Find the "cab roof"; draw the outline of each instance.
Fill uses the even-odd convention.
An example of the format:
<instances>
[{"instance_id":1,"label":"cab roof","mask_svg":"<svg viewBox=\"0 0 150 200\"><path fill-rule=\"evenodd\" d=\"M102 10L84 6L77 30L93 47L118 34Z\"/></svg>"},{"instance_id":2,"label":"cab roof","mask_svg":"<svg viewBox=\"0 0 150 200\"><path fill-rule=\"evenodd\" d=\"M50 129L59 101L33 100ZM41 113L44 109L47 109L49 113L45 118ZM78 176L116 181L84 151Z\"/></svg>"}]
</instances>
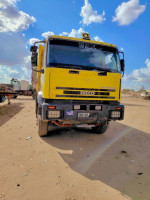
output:
<instances>
[{"instance_id":1,"label":"cab roof","mask_svg":"<svg viewBox=\"0 0 150 200\"><path fill-rule=\"evenodd\" d=\"M61 39L75 41L85 42L95 44L100 44L100 45L112 47L118 49L117 46L109 43L101 42L92 40L88 40L80 38L68 37L64 36L50 35L52 36L48 36L47 40L51 38L56 39Z\"/></svg>"}]
</instances>

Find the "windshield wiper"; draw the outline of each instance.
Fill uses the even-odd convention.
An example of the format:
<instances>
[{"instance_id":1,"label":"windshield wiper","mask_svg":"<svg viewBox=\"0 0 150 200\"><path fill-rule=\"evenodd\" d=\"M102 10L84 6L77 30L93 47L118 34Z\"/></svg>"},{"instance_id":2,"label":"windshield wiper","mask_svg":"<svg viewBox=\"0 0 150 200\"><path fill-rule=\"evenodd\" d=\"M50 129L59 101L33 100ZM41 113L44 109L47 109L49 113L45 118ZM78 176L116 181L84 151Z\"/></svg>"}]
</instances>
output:
<instances>
[{"instance_id":1,"label":"windshield wiper","mask_svg":"<svg viewBox=\"0 0 150 200\"><path fill-rule=\"evenodd\" d=\"M64 68L75 69L84 70L82 69L87 70L89 70L94 71L92 70L100 71L111 72L115 72L117 71L112 69L105 67L107 66L102 66L98 67L94 66L95 67L90 66L78 65L70 64L56 63L50 63L49 62L48 67L53 66L60 68Z\"/></svg>"},{"instance_id":2,"label":"windshield wiper","mask_svg":"<svg viewBox=\"0 0 150 200\"><path fill-rule=\"evenodd\" d=\"M112 72L112 69L108 68L100 67L96 67L97 70L101 71Z\"/></svg>"},{"instance_id":3,"label":"windshield wiper","mask_svg":"<svg viewBox=\"0 0 150 200\"><path fill-rule=\"evenodd\" d=\"M65 68L63 67L67 68L72 69L77 69L82 70L82 67L78 65L69 64L55 63L49 63L48 66L50 67L51 66L55 66L59 68L63 68L61 67Z\"/></svg>"},{"instance_id":4,"label":"windshield wiper","mask_svg":"<svg viewBox=\"0 0 150 200\"><path fill-rule=\"evenodd\" d=\"M94 67L88 66L84 66L83 65L84 69L91 70L104 71L108 72L112 72L112 70L108 68L100 67Z\"/></svg>"}]
</instances>

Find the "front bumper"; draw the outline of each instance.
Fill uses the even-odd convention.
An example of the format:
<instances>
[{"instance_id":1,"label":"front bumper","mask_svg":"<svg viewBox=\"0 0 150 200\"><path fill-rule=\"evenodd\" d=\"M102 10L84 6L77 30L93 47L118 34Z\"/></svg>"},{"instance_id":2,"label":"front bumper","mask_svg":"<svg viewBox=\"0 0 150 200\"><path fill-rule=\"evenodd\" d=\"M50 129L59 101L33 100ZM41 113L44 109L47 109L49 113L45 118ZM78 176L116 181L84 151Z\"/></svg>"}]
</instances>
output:
<instances>
[{"instance_id":1,"label":"front bumper","mask_svg":"<svg viewBox=\"0 0 150 200\"><path fill-rule=\"evenodd\" d=\"M106 121L115 120L123 120L124 116L124 106L122 105L116 105L96 104L84 104L84 107L82 104L82 110L76 110L74 109L74 105L70 104L58 104L42 103L39 108L39 113L41 116L42 120L51 121L56 120L60 121L64 124L74 124L93 123L101 123ZM95 106L101 106L101 109L99 110L94 110ZM49 105L51 107L53 106L54 108L53 109L49 109ZM52 112L54 111L60 111L60 115L59 116L58 112ZM49 114L50 111L53 114ZM112 113L113 111L113 115Z\"/></svg>"}]
</instances>

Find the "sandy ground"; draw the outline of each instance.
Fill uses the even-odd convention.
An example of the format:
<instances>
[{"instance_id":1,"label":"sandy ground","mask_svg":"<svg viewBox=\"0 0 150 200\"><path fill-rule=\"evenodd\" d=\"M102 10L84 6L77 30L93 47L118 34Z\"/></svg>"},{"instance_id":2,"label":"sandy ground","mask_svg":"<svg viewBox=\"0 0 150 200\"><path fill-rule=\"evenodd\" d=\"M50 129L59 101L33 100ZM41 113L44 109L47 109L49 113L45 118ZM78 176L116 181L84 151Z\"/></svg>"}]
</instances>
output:
<instances>
[{"instance_id":1,"label":"sandy ground","mask_svg":"<svg viewBox=\"0 0 150 200\"><path fill-rule=\"evenodd\" d=\"M123 200L127 199L142 200L150 200L150 101L135 99L123 98L122 102L125 106L125 119L120 122L112 122L104 135L93 135L89 129L60 130L55 131L47 137L40 138L37 133L36 119L34 112L34 100L30 97L20 97L17 99L13 99L11 105L7 105L7 102L0 104L0 199L7 200L98 200ZM31 136L31 138L27 140Z\"/></svg>"}]
</instances>

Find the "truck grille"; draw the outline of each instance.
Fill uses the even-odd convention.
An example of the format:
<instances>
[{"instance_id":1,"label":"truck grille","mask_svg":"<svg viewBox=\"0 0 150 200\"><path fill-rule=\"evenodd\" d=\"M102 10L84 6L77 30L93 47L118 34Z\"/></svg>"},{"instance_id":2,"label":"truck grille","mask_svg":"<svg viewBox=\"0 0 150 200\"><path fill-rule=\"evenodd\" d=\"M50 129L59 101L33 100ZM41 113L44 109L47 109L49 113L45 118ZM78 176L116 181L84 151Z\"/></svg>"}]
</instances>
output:
<instances>
[{"instance_id":1,"label":"truck grille","mask_svg":"<svg viewBox=\"0 0 150 200\"><path fill-rule=\"evenodd\" d=\"M115 92L115 88L99 89L82 88L78 88L64 87L56 87L56 89L61 90L63 90L63 94L59 95L57 93L56 97L61 97L78 98L92 98L97 99L95 98L100 99L98 98L103 99L115 99L115 97L114 96L110 96L110 92Z\"/></svg>"}]
</instances>

